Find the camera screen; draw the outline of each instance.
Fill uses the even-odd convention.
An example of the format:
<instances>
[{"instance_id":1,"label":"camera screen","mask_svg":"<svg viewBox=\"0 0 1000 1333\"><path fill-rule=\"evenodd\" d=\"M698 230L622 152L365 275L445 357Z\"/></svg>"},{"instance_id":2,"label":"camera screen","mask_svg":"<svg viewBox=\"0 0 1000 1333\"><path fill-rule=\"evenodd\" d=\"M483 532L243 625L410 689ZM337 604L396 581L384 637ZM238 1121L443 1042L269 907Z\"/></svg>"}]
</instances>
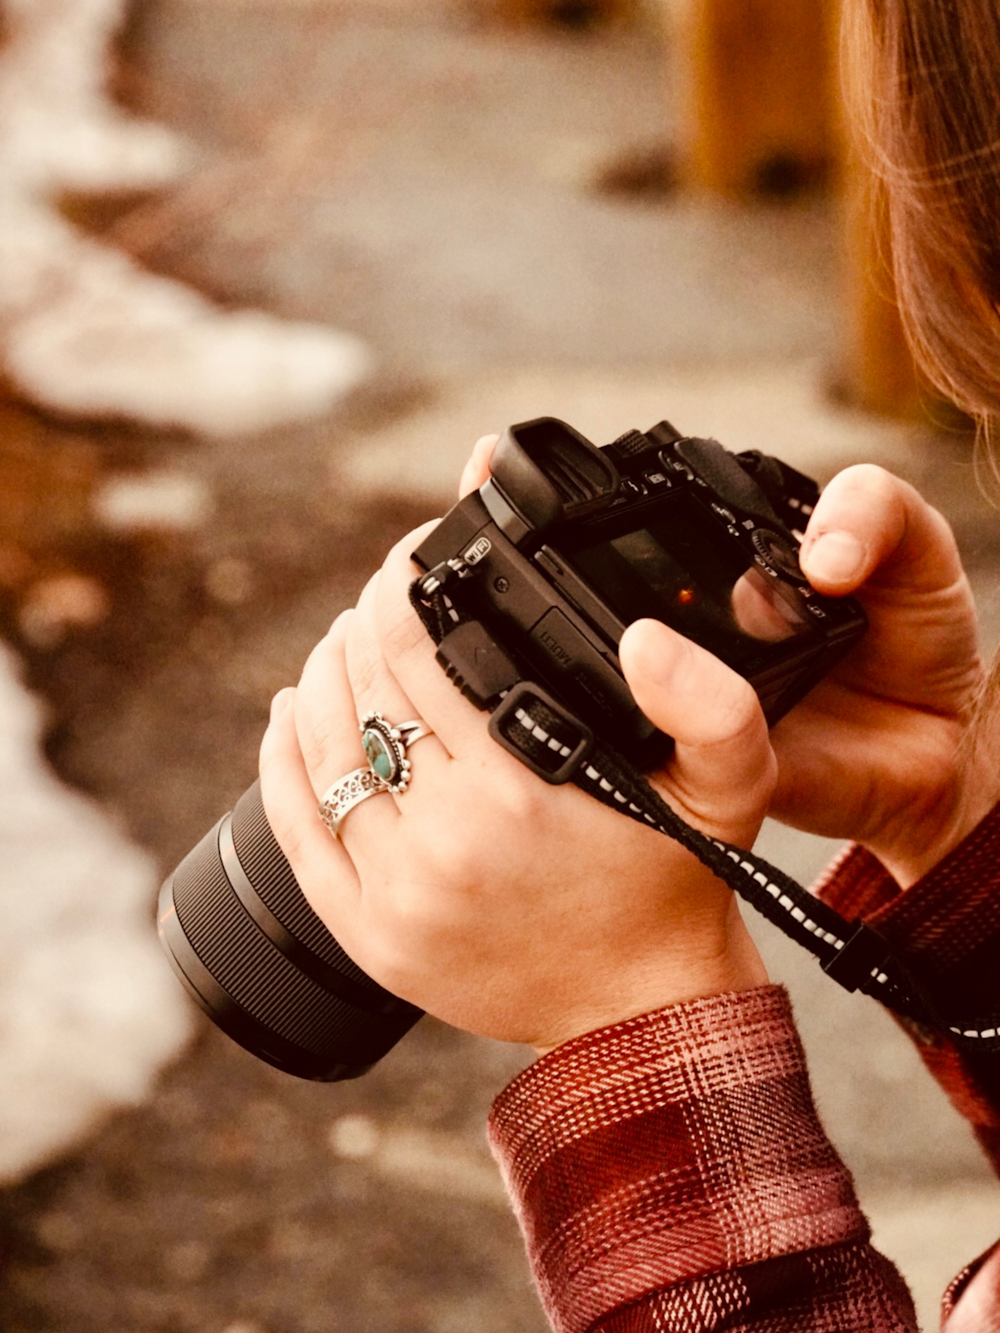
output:
<instances>
[{"instance_id":1,"label":"camera screen","mask_svg":"<svg viewBox=\"0 0 1000 1333\"><path fill-rule=\"evenodd\" d=\"M713 515L686 497L672 497L673 502L659 508L641 528L606 534L604 539L565 553L578 571L624 624L646 616L660 619L735 665L760 655L762 645L783 642L812 628L797 608L782 595L780 582L761 572L734 540L723 534Z\"/></svg>"}]
</instances>

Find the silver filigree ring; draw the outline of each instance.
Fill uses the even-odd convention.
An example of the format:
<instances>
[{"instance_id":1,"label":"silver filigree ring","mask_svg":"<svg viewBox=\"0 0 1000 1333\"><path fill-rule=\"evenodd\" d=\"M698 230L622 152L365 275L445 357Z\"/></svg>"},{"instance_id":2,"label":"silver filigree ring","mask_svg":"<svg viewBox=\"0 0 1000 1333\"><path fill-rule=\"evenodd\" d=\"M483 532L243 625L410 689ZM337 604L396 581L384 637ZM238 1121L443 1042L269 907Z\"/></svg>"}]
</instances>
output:
<instances>
[{"instance_id":1,"label":"silver filigree ring","mask_svg":"<svg viewBox=\"0 0 1000 1333\"><path fill-rule=\"evenodd\" d=\"M387 722L379 712L371 712L362 717L359 728L370 770L388 791L398 794L404 792L409 784L411 764L407 756L407 749L418 740L431 734L431 730L418 720L411 720L395 725Z\"/></svg>"},{"instance_id":2,"label":"silver filigree ring","mask_svg":"<svg viewBox=\"0 0 1000 1333\"><path fill-rule=\"evenodd\" d=\"M371 796L387 792L390 788L368 767L361 767L352 771L333 783L322 796L319 806L319 814L324 824L334 836L338 836L339 827L348 813L356 806Z\"/></svg>"}]
</instances>

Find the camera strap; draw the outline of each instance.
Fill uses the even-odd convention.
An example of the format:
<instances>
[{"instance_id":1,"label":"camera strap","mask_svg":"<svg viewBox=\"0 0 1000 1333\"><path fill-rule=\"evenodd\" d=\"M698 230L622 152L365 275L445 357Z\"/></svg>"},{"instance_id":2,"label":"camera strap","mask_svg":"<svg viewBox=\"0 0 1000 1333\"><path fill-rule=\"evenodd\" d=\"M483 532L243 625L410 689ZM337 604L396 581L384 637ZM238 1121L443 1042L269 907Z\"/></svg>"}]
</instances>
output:
<instances>
[{"instance_id":1,"label":"camera strap","mask_svg":"<svg viewBox=\"0 0 1000 1333\"><path fill-rule=\"evenodd\" d=\"M434 641L461 639L461 651L438 656L456 686L476 705L490 713L489 731L496 741L551 785L572 781L604 804L674 839L769 921L816 957L824 971L849 992L858 990L880 1001L927 1038L927 1028L944 1034L958 1049L986 1054L1000 1052L1000 1014L988 1020L944 1013L919 974L919 967L859 918L850 922L778 868L752 852L708 836L687 823L661 798L643 774L537 683L523 678L509 654L494 641L482 625L462 614L449 594L448 585L471 574L456 560L430 571L410 585L411 602Z\"/></svg>"}]
</instances>

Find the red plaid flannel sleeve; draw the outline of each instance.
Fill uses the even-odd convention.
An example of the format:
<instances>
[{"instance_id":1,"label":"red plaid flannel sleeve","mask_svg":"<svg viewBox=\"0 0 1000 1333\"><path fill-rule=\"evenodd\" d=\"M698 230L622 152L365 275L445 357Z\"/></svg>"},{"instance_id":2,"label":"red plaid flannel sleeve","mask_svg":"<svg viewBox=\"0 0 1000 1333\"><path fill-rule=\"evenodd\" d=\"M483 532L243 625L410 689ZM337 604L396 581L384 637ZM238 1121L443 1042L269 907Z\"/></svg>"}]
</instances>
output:
<instances>
[{"instance_id":1,"label":"red plaid flannel sleeve","mask_svg":"<svg viewBox=\"0 0 1000 1333\"><path fill-rule=\"evenodd\" d=\"M673 1007L576 1039L533 1064L500 1095L491 1113L490 1138L517 1210L545 1308L557 1333L653 1333L660 1330L844 1333L861 1329L882 1333L916 1329L912 1303L895 1269L871 1248L849 1175L816 1118L802 1050L783 989L766 987Z\"/></svg>"},{"instance_id":2,"label":"red plaid flannel sleeve","mask_svg":"<svg viewBox=\"0 0 1000 1333\"><path fill-rule=\"evenodd\" d=\"M991 812L969 836L921 880L904 892L878 861L861 847L852 847L832 865L814 891L848 919L861 918L912 958L943 1012L973 1015L996 1013L1000 1003L1000 805ZM928 1068L977 1135L994 1168L1000 1175L1000 1056L960 1054L950 1042L938 1034L904 1022Z\"/></svg>"}]
</instances>

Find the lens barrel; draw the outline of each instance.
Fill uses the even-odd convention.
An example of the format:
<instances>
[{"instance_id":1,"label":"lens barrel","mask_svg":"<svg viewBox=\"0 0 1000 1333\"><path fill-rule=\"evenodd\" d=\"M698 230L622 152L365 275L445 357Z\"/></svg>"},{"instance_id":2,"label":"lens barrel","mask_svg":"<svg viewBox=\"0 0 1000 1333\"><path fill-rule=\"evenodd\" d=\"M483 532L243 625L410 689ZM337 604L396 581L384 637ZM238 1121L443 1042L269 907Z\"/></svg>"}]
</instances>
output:
<instances>
[{"instance_id":1,"label":"lens barrel","mask_svg":"<svg viewBox=\"0 0 1000 1333\"><path fill-rule=\"evenodd\" d=\"M167 878L161 890L158 929L169 960L191 996L222 1030L253 1054L281 1070L310 1080L335 1081L359 1076L383 1056L423 1014L421 1010L381 988L350 959L309 906L270 829L256 782Z\"/></svg>"}]
</instances>

